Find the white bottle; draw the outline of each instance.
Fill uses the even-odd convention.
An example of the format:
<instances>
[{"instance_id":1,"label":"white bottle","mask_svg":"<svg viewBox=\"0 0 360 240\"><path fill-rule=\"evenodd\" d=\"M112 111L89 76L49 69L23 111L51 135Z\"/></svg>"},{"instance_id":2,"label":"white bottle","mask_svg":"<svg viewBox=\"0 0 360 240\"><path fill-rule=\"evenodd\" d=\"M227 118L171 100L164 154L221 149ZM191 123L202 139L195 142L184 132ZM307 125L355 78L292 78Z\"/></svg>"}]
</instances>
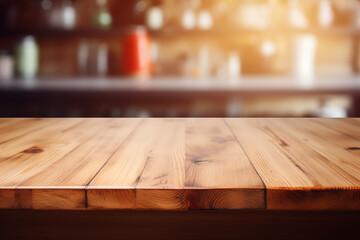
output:
<instances>
[{"instance_id":1,"label":"white bottle","mask_svg":"<svg viewBox=\"0 0 360 240\"><path fill-rule=\"evenodd\" d=\"M210 12L206 10L203 10L199 12L198 17L198 28L202 30L208 30L212 27L213 23L213 19L211 14Z\"/></svg>"},{"instance_id":2,"label":"white bottle","mask_svg":"<svg viewBox=\"0 0 360 240\"><path fill-rule=\"evenodd\" d=\"M270 57L274 55L276 51L276 48L274 42L268 39L262 42L260 50L262 55L265 57Z\"/></svg>"},{"instance_id":3,"label":"white bottle","mask_svg":"<svg viewBox=\"0 0 360 240\"><path fill-rule=\"evenodd\" d=\"M75 27L76 21L76 12L74 7L71 1L65 1L63 2L62 11L62 23L64 28L67 29L72 29Z\"/></svg>"},{"instance_id":4,"label":"white bottle","mask_svg":"<svg viewBox=\"0 0 360 240\"><path fill-rule=\"evenodd\" d=\"M98 75L101 76L106 76L108 72L108 45L104 43L103 43L98 46L97 61L97 67Z\"/></svg>"},{"instance_id":5,"label":"white bottle","mask_svg":"<svg viewBox=\"0 0 360 240\"><path fill-rule=\"evenodd\" d=\"M157 30L162 28L164 23L163 10L159 7L152 7L148 9L146 16L146 22L149 29L153 30Z\"/></svg>"},{"instance_id":6,"label":"white bottle","mask_svg":"<svg viewBox=\"0 0 360 240\"><path fill-rule=\"evenodd\" d=\"M300 8L298 0L291 0L290 3L289 17L289 21L292 27L299 28L304 28L308 26L308 21L301 8Z\"/></svg>"},{"instance_id":7,"label":"white bottle","mask_svg":"<svg viewBox=\"0 0 360 240\"><path fill-rule=\"evenodd\" d=\"M315 60L316 56L317 40L316 36L309 34L304 34L298 36L294 38L293 53L293 73L294 77L298 80L300 85L303 87L310 87L313 83L315 72Z\"/></svg>"},{"instance_id":8,"label":"white bottle","mask_svg":"<svg viewBox=\"0 0 360 240\"><path fill-rule=\"evenodd\" d=\"M332 10L331 4L329 0L321 0L320 4L319 2L318 20L319 24L323 27L329 27L332 23L334 18L334 14Z\"/></svg>"},{"instance_id":9,"label":"white bottle","mask_svg":"<svg viewBox=\"0 0 360 240\"><path fill-rule=\"evenodd\" d=\"M236 52L231 52L229 53L228 62L228 71L229 81L232 82L236 82L239 80L241 72L241 62L239 54Z\"/></svg>"},{"instance_id":10,"label":"white bottle","mask_svg":"<svg viewBox=\"0 0 360 240\"><path fill-rule=\"evenodd\" d=\"M194 28L196 24L196 16L194 11L190 9L186 9L188 10L185 10L182 16L181 20L181 24L184 29L189 30L194 29Z\"/></svg>"},{"instance_id":11,"label":"white bottle","mask_svg":"<svg viewBox=\"0 0 360 240\"><path fill-rule=\"evenodd\" d=\"M25 82L31 83L33 78L36 76L38 70L39 58L39 49L34 37L32 36L25 36L18 44L16 50L16 71L19 77L27 79L30 79Z\"/></svg>"}]
</instances>

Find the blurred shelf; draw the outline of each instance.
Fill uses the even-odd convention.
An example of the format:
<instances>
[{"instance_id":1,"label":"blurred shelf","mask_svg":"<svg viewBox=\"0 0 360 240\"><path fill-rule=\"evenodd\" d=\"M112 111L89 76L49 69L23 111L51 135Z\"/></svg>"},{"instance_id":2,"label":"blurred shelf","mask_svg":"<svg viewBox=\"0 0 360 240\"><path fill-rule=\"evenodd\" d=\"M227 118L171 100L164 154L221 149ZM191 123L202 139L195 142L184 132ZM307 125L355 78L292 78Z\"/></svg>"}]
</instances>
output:
<instances>
[{"instance_id":1,"label":"blurred shelf","mask_svg":"<svg viewBox=\"0 0 360 240\"><path fill-rule=\"evenodd\" d=\"M33 35L39 37L113 37L122 36L126 32L126 28L108 29L69 29L45 28L39 29L7 29L0 32L0 36L3 37L10 36L15 37L27 35Z\"/></svg>"},{"instance_id":2,"label":"blurred shelf","mask_svg":"<svg viewBox=\"0 0 360 240\"><path fill-rule=\"evenodd\" d=\"M0 94L23 93L71 93L114 94L121 97L166 97L175 98L173 97L188 98L207 97L211 96L218 97L271 96L288 95L301 94L299 95L314 94L320 95L333 94L348 94L360 96L360 76L338 77L317 77L311 85L304 85L292 77L247 76L234 83L227 81L220 81L217 79L196 79L173 77L159 77L147 79L121 78L92 78L88 77L78 78L42 78L38 79L32 84L28 84L24 81L19 80L13 81L7 84L0 84Z\"/></svg>"},{"instance_id":3,"label":"blurred shelf","mask_svg":"<svg viewBox=\"0 0 360 240\"><path fill-rule=\"evenodd\" d=\"M284 28L278 27L280 28L267 28L263 29L243 28L223 29L201 30L193 30L171 29L165 29L161 31L150 31L151 36L165 36L172 37L186 36L190 37L195 36L227 36L237 34L243 34L272 35L281 35L308 34L323 35L356 36L360 35L360 29L352 27L346 27L324 28L314 28L298 29L290 28L282 27Z\"/></svg>"},{"instance_id":4,"label":"blurred shelf","mask_svg":"<svg viewBox=\"0 0 360 240\"><path fill-rule=\"evenodd\" d=\"M356 36L360 35L360 29L353 27L343 27L323 28L316 27L312 28L301 29L285 28L270 28L262 29L240 28L223 29L201 30L187 30L172 28L164 28L163 30L149 31L149 35L156 37L179 37L183 36L188 37L197 37L220 36L227 36L237 34L267 34L284 34L288 35L295 34L306 34L306 33L318 35L352 36ZM0 37L15 37L27 35L34 35L40 37L96 37L100 38L109 37L119 37L123 35L128 31L129 27L121 27L123 28L100 29L80 29L82 28L69 30L65 29L48 28L30 29L4 29L0 31Z\"/></svg>"}]
</instances>

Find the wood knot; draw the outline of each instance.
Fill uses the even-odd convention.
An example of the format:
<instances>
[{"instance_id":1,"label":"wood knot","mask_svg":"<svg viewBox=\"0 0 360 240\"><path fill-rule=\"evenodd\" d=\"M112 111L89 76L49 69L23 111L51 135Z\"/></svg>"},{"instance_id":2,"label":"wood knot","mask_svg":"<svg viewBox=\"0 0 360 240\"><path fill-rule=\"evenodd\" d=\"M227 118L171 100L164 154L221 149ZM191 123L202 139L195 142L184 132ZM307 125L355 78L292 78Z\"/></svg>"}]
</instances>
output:
<instances>
[{"instance_id":1,"label":"wood knot","mask_svg":"<svg viewBox=\"0 0 360 240\"><path fill-rule=\"evenodd\" d=\"M43 149L37 146L35 146L30 148L29 148L23 151L23 153L30 153L34 154L36 153L40 153L44 151Z\"/></svg>"},{"instance_id":2,"label":"wood knot","mask_svg":"<svg viewBox=\"0 0 360 240\"><path fill-rule=\"evenodd\" d=\"M210 162L210 160L208 159L194 158L192 160L193 163L198 164L199 163Z\"/></svg>"},{"instance_id":3,"label":"wood knot","mask_svg":"<svg viewBox=\"0 0 360 240\"><path fill-rule=\"evenodd\" d=\"M350 147L348 148L346 149L348 150L360 150L360 147Z\"/></svg>"}]
</instances>

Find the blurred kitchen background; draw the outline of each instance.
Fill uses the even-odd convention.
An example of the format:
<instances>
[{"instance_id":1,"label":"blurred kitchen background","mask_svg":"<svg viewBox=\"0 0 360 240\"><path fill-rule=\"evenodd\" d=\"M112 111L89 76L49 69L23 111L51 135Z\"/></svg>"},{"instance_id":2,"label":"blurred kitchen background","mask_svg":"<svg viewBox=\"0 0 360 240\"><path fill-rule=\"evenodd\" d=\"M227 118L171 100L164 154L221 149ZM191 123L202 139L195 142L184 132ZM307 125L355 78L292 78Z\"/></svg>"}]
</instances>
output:
<instances>
[{"instance_id":1,"label":"blurred kitchen background","mask_svg":"<svg viewBox=\"0 0 360 240\"><path fill-rule=\"evenodd\" d=\"M99 116L108 117L360 117L360 82L359 67L360 1L355 0L104 0L1 0L0 5L0 116L5 117L61 117Z\"/></svg>"}]
</instances>

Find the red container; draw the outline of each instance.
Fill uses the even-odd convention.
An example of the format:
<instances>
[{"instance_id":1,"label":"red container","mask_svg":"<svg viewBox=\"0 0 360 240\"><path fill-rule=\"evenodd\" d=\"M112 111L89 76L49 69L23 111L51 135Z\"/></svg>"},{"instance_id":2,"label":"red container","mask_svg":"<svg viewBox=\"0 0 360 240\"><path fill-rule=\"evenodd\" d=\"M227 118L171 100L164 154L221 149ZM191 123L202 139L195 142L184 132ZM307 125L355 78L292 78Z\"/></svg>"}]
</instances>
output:
<instances>
[{"instance_id":1,"label":"red container","mask_svg":"<svg viewBox=\"0 0 360 240\"><path fill-rule=\"evenodd\" d=\"M123 44L122 48L123 54L123 60L122 62L123 66L123 70L126 75L139 76L149 76L151 73L150 48L150 38L146 31L146 29L141 27L134 27L136 28L131 28L125 36L123 40Z\"/></svg>"}]
</instances>

